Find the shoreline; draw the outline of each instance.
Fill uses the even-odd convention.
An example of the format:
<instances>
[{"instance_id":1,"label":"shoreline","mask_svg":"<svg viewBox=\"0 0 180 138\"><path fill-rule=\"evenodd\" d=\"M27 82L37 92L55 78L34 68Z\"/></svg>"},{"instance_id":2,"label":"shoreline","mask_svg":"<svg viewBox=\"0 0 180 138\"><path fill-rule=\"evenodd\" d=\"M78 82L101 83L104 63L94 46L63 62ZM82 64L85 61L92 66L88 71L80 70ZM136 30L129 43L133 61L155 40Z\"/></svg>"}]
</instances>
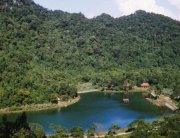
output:
<instances>
[{"instance_id":1,"label":"shoreline","mask_svg":"<svg viewBox=\"0 0 180 138\"><path fill-rule=\"evenodd\" d=\"M147 101L152 104L158 107L163 108L161 107L166 108L167 108L172 111L175 112L179 109L178 106L179 105L176 105L173 101L173 100L168 97L163 95L159 95L159 98L157 99L146 98Z\"/></svg>"},{"instance_id":2,"label":"shoreline","mask_svg":"<svg viewBox=\"0 0 180 138\"><path fill-rule=\"evenodd\" d=\"M108 131L104 131L100 132L95 132L93 138L105 138L108 133ZM133 133L131 132L125 132L124 129L120 129L119 132L118 132L112 136L115 137L127 135L131 135ZM85 132L83 136L85 138L89 137L87 136L89 135ZM49 134L51 135L46 135L47 137L48 138L51 136L55 135L53 134ZM70 136L70 133L67 134Z\"/></svg>"},{"instance_id":3,"label":"shoreline","mask_svg":"<svg viewBox=\"0 0 180 138\"><path fill-rule=\"evenodd\" d=\"M102 91L100 87L99 89L95 89L83 90L77 92L78 94L89 93L98 92L111 93L122 93L126 92L122 90L115 91L117 90L106 90ZM143 92L147 92L147 89L137 88L135 89L130 90L127 92L141 92L139 93Z\"/></svg>"},{"instance_id":4,"label":"shoreline","mask_svg":"<svg viewBox=\"0 0 180 138\"><path fill-rule=\"evenodd\" d=\"M32 112L45 111L55 109L67 107L78 102L80 100L80 96L77 97L73 99L69 99L68 101L58 102L58 104L47 103L45 104L37 104L27 105L19 107L10 107L2 109L0 109L0 115L5 114L12 114L26 112ZM13 108L16 108L16 110L13 110Z\"/></svg>"},{"instance_id":5,"label":"shoreline","mask_svg":"<svg viewBox=\"0 0 180 138\"><path fill-rule=\"evenodd\" d=\"M99 89L91 89L89 90L83 90L76 92L79 94L87 93L96 92L104 92Z\"/></svg>"},{"instance_id":6,"label":"shoreline","mask_svg":"<svg viewBox=\"0 0 180 138\"><path fill-rule=\"evenodd\" d=\"M0 115L3 114L12 114L26 112L31 112L46 111L50 110L55 109L66 107L76 103L80 100L80 96L79 96L74 99L69 99L68 101L58 102L58 104L47 103L41 104L36 104L26 105L18 107L11 107L0 109ZM78 94L91 93L95 92L108 93L124 93L124 91L107 90L103 91L102 91L100 87L99 89L95 89L83 90L77 92ZM129 90L129 92L147 92L147 89L132 89L134 90Z\"/></svg>"}]
</instances>

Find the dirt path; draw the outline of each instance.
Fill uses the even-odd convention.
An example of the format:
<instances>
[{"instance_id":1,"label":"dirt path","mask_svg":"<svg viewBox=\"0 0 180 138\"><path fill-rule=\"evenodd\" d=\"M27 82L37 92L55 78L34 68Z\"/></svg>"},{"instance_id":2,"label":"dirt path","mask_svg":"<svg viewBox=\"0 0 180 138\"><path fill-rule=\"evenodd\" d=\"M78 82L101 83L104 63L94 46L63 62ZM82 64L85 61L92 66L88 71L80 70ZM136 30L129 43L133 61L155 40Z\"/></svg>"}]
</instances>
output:
<instances>
[{"instance_id":1,"label":"dirt path","mask_svg":"<svg viewBox=\"0 0 180 138\"><path fill-rule=\"evenodd\" d=\"M102 91L99 89L92 89L88 90L85 90L76 92L79 94L85 93L89 93L93 92Z\"/></svg>"}]
</instances>

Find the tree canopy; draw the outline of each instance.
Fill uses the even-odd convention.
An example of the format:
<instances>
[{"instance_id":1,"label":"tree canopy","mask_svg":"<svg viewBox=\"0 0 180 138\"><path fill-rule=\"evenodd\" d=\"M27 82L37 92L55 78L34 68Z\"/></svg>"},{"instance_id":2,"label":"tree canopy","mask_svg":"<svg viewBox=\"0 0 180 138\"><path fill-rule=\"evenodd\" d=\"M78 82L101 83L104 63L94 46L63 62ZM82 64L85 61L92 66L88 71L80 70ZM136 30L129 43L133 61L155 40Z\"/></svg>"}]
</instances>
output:
<instances>
[{"instance_id":1,"label":"tree canopy","mask_svg":"<svg viewBox=\"0 0 180 138\"><path fill-rule=\"evenodd\" d=\"M167 88L175 91L175 96L179 95L177 88L177 82L180 78L180 22L176 21L164 16L152 13L148 13L144 11L138 11L131 15L118 18L114 18L106 14L104 14L92 19L88 19L80 13L75 13L71 14L63 11L50 11L36 4L31 0L1 0L0 5L0 59L0 108L14 105L18 106L24 104L54 102L56 94L65 93L73 98L76 94L76 90L75 86L80 82L90 82L94 85L103 86L108 84L112 84L116 86L123 85L125 80L130 80L134 85L138 85L145 80L159 89ZM60 87L60 84L65 82L67 85Z\"/></svg>"}]
</instances>

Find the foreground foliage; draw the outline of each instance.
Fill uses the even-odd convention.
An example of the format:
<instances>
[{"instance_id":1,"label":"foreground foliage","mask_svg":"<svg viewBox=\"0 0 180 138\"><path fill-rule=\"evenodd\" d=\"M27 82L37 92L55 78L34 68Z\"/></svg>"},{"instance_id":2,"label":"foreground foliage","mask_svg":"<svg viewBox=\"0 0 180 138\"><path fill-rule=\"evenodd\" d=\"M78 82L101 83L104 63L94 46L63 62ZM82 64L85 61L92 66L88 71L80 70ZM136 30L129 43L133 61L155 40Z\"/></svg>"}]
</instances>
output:
<instances>
[{"instance_id":1,"label":"foreground foliage","mask_svg":"<svg viewBox=\"0 0 180 138\"><path fill-rule=\"evenodd\" d=\"M7 116L5 115L3 116L1 121L0 122L0 138L45 138L46 136L45 137L45 132L43 128L43 127L38 124L33 123L29 123L27 122L27 118L26 113L22 113L22 115L18 116L16 120L13 122L7 120Z\"/></svg>"},{"instance_id":2,"label":"foreground foliage","mask_svg":"<svg viewBox=\"0 0 180 138\"><path fill-rule=\"evenodd\" d=\"M116 125L111 126L105 137L110 138L116 137L121 138L127 137L134 138L179 138L180 134L180 115L176 114L169 117L165 117L164 119L150 123L147 123L142 120L136 120L130 124L128 128L128 132L132 132L130 133L125 135L119 136L114 136L119 134L120 127ZM25 113L24 113L18 117L17 118L14 122L10 121L7 121L7 117L3 116L1 121L0 122L0 137L5 138L43 138L47 137L45 134L43 127L38 124L31 123L27 123L27 118ZM48 137L51 138L64 138L68 137L79 138L83 137L85 135L90 138L90 137L94 137L96 134L96 128L94 127L89 128L86 133L82 128L78 127L74 127L69 131L66 129L64 127L52 124L50 127L53 131L53 134L49 135Z\"/></svg>"},{"instance_id":3,"label":"foreground foliage","mask_svg":"<svg viewBox=\"0 0 180 138\"><path fill-rule=\"evenodd\" d=\"M178 138L180 135L180 116L179 114L171 117L166 117L161 121L156 121L152 123L145 123L144 121L140 121L137 123L137 127L135 131L132 133L131 138L140 138L138 137L145 138Z\"/></svg>"}]
</instances>

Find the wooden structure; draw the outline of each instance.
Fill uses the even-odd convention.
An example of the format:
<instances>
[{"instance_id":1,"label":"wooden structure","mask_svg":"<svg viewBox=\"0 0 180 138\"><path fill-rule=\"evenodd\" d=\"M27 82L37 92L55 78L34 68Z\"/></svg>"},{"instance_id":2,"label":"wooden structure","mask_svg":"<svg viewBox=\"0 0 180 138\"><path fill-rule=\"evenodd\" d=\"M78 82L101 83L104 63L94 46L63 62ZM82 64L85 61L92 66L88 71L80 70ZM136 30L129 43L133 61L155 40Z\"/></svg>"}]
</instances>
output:
<instances>
[{"instance_id":1,"label":"wooden structure","mask_svg":"<svg viewBox=\"0 0 180 138\"><path fill-rule=\"evenodd\" d=\"M148 85L150 84L145 82L141 84L141 87L144 88L149 88L150 85Z\"/></svg>"},{"instance_id":2,"label":"wooden structure","mask_svg":"<svg viewBox=\"0 0 180 138\"><path fill-rule=\"evenodd\" d=\"M178 107L170 103L166 102L165 105L165 107L169 108L170 110L174 111L178 110Z\"/></svg>"},{"instance_id":3,"label":"wooden structure","mask_svg":"<svg viewBox=\"0 0 180 138\"><path fill-rule=\"evenodd\" d=\"M154 100L158 99L158 97L153 91L152 93L151 91L150 96L151 99L156 99Z\"/></svg>"},{"instance_id":4,"label":"wooden structure","mask_svg":"<svg viewBox=\"0 0 180 138\"><path fill-rule=\"evenodd\" d=\"M123 103L127 104L128 102L129 104L129 99L123 99L123 101L122 99Z\"/></svg>"}]
</instances>

